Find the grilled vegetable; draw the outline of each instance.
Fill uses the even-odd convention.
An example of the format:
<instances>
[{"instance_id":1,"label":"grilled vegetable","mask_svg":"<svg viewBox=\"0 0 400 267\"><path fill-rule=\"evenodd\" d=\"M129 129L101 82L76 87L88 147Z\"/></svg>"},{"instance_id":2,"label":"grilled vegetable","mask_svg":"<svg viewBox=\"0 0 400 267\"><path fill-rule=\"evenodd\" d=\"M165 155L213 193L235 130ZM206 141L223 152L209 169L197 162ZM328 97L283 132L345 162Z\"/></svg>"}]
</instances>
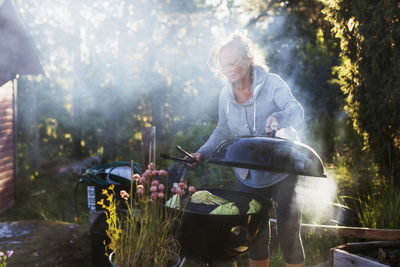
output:
<instances>
[{"instance_id":1,"label":"grilled vegetable","mask_svg":"<svg viewBox=\"0 0 400 267\"><path fill-rule=\"evenodd\" d=\"M234 202L230 202L219 206L212 211L211 210L210 214L217 215L238 215L240 214L239 210L234 204Z\"/></svg>"},{"instance_id":2,"label":"grilled vegetable","mask_svg":"<svg viewBox=\"0 0 400 267\"><path fill-rule=\"evenodd\" d=\"M179 209L180 207L180 195L178 194L174 194L166 203L166 205L167 207Z\"/></svg>"},{"instance_id":3,"label":"grilled vegetable","mask_svg":"<svg viewBox=\"0 0 400 267\"><path fill-rule=\"evenodd\" d=\"M221 205L227 203L228 203L228 201L222 198L212 194L206 190L202 190L194 193L191 197L191 202L194 203L199 203L209 205L216 205L214 204Z\"/></svg>"},{"instance_id":4,"label":"grilled vegetable","mask_svg":"<svg viewBox=\"0 0 400 267\"><path fill-rule=\"evenodd\" d=\"M248 214L256 213L260 211L261 207L261 204L257 201L254 199L252 199L249 203L249 209L247 213Z\"/></svg>"}]
</instances>

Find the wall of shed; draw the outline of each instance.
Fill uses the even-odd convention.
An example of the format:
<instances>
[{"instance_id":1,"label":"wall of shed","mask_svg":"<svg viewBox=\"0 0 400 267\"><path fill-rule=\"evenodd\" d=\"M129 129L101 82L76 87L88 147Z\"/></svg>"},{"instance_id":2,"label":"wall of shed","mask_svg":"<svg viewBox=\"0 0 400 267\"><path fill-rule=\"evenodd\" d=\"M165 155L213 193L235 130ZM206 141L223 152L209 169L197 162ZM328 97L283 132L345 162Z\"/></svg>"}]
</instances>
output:
<instances>
[{"instance_id":1,"label":"wall of shed","mask_svg":"<svg viewBox=\"0 0 400 267\"><path fill-rule=\"evenodd\" d=\"M0 213L14 206L15 204L15 128L15 121L14 102L16 87L16 82L10 81L0 87Z\"/></svg>"}]
</instances>

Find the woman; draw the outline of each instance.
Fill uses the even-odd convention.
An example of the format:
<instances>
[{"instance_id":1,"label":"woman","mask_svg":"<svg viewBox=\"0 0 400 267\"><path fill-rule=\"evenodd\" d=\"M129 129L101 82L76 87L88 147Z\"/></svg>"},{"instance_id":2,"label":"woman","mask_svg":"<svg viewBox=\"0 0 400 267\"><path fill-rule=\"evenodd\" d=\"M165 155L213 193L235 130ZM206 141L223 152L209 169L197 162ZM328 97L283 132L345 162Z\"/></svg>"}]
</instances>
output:
<instances>
[{"instance_id":1,"label":"woman","mask_svg":"<svg viewBox=\"0 0 400 267\"><path fill-rule=\"evenodd\" d=\"M220 71L228 82L219 94L219 120L216 128L206 143L192 156L198 161L190 166L196 166L200 162L208 159L218 144L231 136L252 135L265 135L272 132L272 128L286 130L303 120L304 113L301 105L294 97L286 83L277 75L268 72L263 56L250 39L241 33L237 33L215 49L211 59L212 66ZM234 169L237 179L237 189L243 191L254 193L270 198L277 203L277 214L278 238L284 257L287 266L304 266L304 254L300 236L300 220L301 214L295 200L295 188L297 181L297 176L286 174L236 168ZM269 266L269 224L264 230L262 234L266 238L260 238L255 246L249 249L249 266Z\"/></svg>"}]
</instances>

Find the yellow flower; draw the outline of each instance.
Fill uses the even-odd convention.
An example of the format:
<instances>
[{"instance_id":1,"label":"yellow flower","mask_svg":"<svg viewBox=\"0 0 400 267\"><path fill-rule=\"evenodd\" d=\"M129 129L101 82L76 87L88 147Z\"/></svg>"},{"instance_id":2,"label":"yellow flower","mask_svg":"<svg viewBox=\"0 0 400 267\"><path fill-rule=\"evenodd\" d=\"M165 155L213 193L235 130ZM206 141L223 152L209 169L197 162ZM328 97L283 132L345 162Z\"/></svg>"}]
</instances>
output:
<instances>
[{"instance_id":1,"label":"yellow flower","mask_svg":"<svg viewBox=\"0 0 400 267\"><path fill-rule=\"evenodd\" d=\"M113 200L113 194L109 194L107 197L107 201L109 201L111 203Z\"/></svg>"}]
</instances>

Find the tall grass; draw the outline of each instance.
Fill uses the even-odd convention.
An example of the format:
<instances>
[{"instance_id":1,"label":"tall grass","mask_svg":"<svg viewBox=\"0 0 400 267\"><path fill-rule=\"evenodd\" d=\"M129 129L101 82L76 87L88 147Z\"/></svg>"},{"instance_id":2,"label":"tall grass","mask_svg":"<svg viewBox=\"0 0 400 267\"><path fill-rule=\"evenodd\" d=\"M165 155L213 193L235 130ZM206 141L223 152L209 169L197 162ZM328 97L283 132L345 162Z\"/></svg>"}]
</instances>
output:
<instances>
[{"instance_id":1,"label":"tall grass","mask_svg":"<svg viewBox=\"0 0 400 267\"><path fill-rule=\"evenodd\" d=\"M388 228L393 229L400 228L400 190L382 181L380 185L377 189L375 193L368 195L365 200L360 199L359 212L358 210L360 224L365 227L378 228Z\"/></svg>"},{"instance_id":2,"label":"tall grass","mask_svg":"<svg viewBox=\"0 0 400 267\"><path fill-rule=\"evenodd\" d=\"M400 228L400 188L395 187L393 181L393 164L391 164L385 178L379 174L378 168L367 153L360 153L357 158L357 164L350 154L345 154L337 158L335 162L335 176L338 186L338 201L342 204L344 204L357 211L359 224L363 227L372 228Z\"/></svg>"}]
</instances>

